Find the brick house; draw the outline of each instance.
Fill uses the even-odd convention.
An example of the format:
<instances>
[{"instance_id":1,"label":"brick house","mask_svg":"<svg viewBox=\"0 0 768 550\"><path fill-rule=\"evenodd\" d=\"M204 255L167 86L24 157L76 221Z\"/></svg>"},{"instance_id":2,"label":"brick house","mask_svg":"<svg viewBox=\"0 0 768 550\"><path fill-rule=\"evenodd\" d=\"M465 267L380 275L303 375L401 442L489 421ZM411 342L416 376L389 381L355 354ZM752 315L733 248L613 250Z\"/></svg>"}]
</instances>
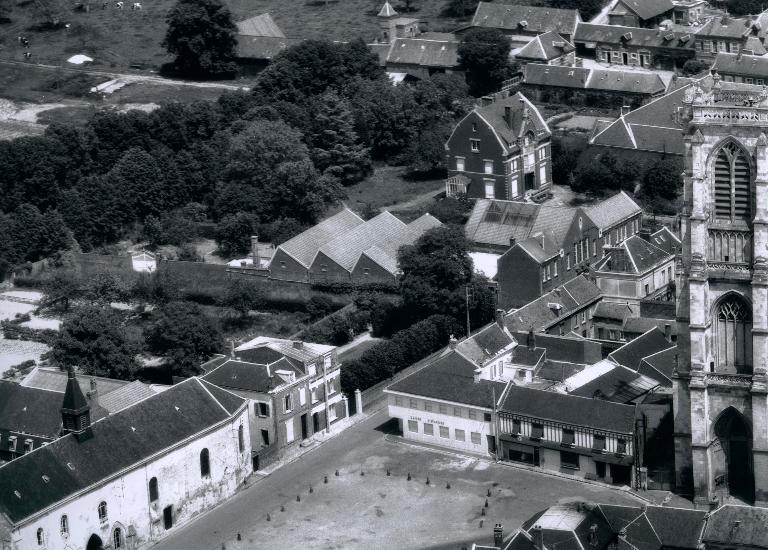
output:
<instances>
[{"instance_id":1,"label":"brick house","mask_svg":"<svg viewBox=\"0 0 768 550\"><path fill-rule=\"evenodd\" d=\"M667 30L582 23L578 27L573 40L579 56L593 58L599 62L615 65L626 65L653 68L671 69L682 66L686 60L694 58L695 52L694 47L695 39L692 33Z\"/></svg>"},{"instance_id":2,"label":"brick house","mask_svg":"<svg viewBox=\"0 0 768 550\"><path fill-rule=\"evenodd\" d=\"M652 28L657 26L663 21L671 18L673 9L673 4L672 0L618 0L608 13L608 20L610 25L633 27L637 27Z\"/></svg>"},{"instance_id":3,"label":"brick house","mask_svg":"<svg viewBox=\"0 0 768 550\"><path fill-rule=\"evenodd\" d=\"M215 358L202 366L206 373L203 379L248 400L248 405L253 463L255 470L285 455L318 432L332 430L335 423L348 416L346 401L340 390L340 365L333 346L264 337L259 337L236 348L233 356Z\"/></svg>"},{"instance_id":4,"label":"brick house","mask_svg":"<svg viewBox=\"0 0 768 550\"><path fill-rule=\"evenodd\" d=\"M449 197L464 193L471 198L514 200L545 195L551 187L551 169L550 130L537 108L521 92L475 108L456 125L446 144L446 161L449 177L446 181L446 192Z\"/></svg>"},{"instance_id":5,"label":"brick house","mask_svg":"<svg viewBox=\"0 0 768 550\"><path fill-rule=\"evenodd\" d=\"M695 42L696 58L708 62L713 61L717 53L739 53L746 47L747 41L753 32L752 21L748 18L734 18L727 15L712 18L695 31Z\"/></svg>"},{"instance_id":6,"label":"brick house","mask_svg":"<svg viewBox=\"0 0 768 550\"><path fill-rule=\"evenodd\" d=\"M477 200L465 228L465 235L476 250L502 254L497 260L498 302L500 308L520 307L572 279L603 257L604 248L618 243L637 233L640 228L641 209L626 193L620 192L612 197L588 207L564 207L502 201Z\"/></svg>"},{"instance_id":7,"label":"brick house","mask_svg":"<svg viewBox=\"0 0 768 550\"><path fill-rule=\"evenodd\" d=\"M712 70L721 76L724 82L733 82L750 84L763 85L768 81L768 57L764 57L765 49L762 54L752 55L748 55L740 53L718 53L712 66Z\"/></svg>"}]
</instances>

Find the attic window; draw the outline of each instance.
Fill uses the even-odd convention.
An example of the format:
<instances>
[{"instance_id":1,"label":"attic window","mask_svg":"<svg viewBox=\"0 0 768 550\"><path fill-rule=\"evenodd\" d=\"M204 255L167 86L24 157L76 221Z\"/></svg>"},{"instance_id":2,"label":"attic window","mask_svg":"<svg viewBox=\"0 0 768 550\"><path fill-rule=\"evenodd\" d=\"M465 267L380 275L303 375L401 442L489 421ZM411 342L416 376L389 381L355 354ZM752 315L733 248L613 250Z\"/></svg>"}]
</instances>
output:
<instances>
[{"instance_id":1,"label":"attic window","mask_svg":"<svg viewBox=\"0 0 768 550\"><path fill-rule=\"evenodd\" d=\"M523 28L525 28L529 25L528 24L527 20L522 20L519 22L519 26Z\"/></svg>"},{"instance_id":2,"label":"attic window","mask_svg":"<svg viewBox=\"0 0 768 550\"><path fill-rule=\"evenodd\" d=\"M632 33L630 32L626 32L628 33L624 33L621 38L624 40L628 41L632 39Z\"/></svg>"},{"instance_id":3,"label":"attic window","mask_svg":"<svg viewBox=\"0 0 768 550\"><path fill-rule=\"evenodd\" d=\"M70 462L69 463L68 461L67 466L69 469L74 471L75 469L74 465Z\"/></svg>"},{"instance_id":4,"label":"attic window","mask_svg":"<svg viewBox=\"0 0 768 550\"><path fill-rule=\"evenodd\" d=\"M47 484L48 482L49 484L50 480L49 476L45 475L43 475L42 478L43 482Z\"/></svg>"},{"instance_id":5,"label":"attic window","mask_svg":"<svg viewBox=\"0 0 768 550\"><path fill-rule=\"evenodd\" d=\"M21 494L17 489L16 491L15 489L14 494L18 499L20 499L22 498Z\"/></svg>"}]
</instances>

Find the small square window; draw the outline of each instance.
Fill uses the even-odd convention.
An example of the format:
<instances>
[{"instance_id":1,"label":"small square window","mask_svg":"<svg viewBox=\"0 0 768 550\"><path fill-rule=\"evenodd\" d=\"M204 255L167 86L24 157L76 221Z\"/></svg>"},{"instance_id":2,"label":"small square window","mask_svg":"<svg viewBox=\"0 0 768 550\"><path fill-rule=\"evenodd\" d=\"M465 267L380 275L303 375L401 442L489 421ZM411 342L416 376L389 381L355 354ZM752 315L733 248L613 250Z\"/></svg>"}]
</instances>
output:
<instances>
[{"instance_id":1,"label":"small square window","mask_svg":"<svg viewBox=\"0 0 768 550\"><path fill-rule=\"evenodd\" d=\"M473 420L476 419L476 411L472 409L469 409L468 412L468 418Z\"/></svg>"},{"instance_id":2,"label":"small square window","mask_svg":"<svg viewBox=\"0 0 768 550\"><path fill-rule=\"evenodd\" d=\"M491 413L484 413L484 421L489 422L490 422L492 418Z\"/></svg>"},{"instance_id":3,"label":"small square window","mask_svg":"<svg viewBox=\"0 0 768 550\"><path fill-rule=\"evenodd\" d=\"M470 144L472 153L473 152L479 152L480 148L480 140L474 139L470 139Z\"/></svg>"},{"instance_id":4,"label":"small square window","mask_svg":"<svg viewBox=\"0 0 768 550\"><path fill-rule=\"evenodd\" d=\"M264 417L268 417L269 415L269 404L267 403L260 403L262 402L258 403L258 412L259 416Z\"/></svg>"},{"instance_id":5,"label":"small square window","mask_svg":"<svg viewBox=\"0 0 768 550\"><path fill-rule=\"evenodd\" d=\"M465 441L465 431L460 429L455 429L454 434L455 432L455 439L458 441Z\"/></svg>"},{"instance_id":6,"label":"small square window","mask_svg":"<svg viewBox=\"0 0 768 550\"><path fill-rule=\"evenodd\" d=\"M409 420L408 423L408 431L411 432L418 432L418 423L417 421Z\"/></svg>"},{"instance_id":7,"label":"small square window","mask_svg":"<svg viewBox=\"0 0 768 550\"><path fill-rule=\"evenodd\" d=\"M425 401L424 404L424 410L428 412L431 412L433 408L431 403Z\"/></svg>"},{"instance_id":8,"label":"small square window","mask_svg":"<svg viewBox=\"0 0 768 550\"><path fill-rule=\"evenodd\" d=\"M403 404L403 400L401 397L397 396L395 398L395 405L398 406L402 406Z\"/></svg>"},{"instance_id":9,"label":"small square window","mask_svg":"<svg viewBox=\"0 0 768 550\"><path fill-rule=\"evenodd\" d=\"M442 414L448 414L448 410L447 405L441 404L439 406L439 413Z\"/></svg>"},{"instance_id":10,"label":"small square window","mask_svg":"<svg viewBox=\"0 0 768 550\"><path fill-rule=\"evenodd\" d=\"M287 268L286 263L285 261L280 261L280 265L281 269L285 269Z\"/></svg>"},{"instance_id":11,"label":"small square window","mask_svg":"<svg viewBox=\"0 0 768 550\"><path fill-rule=\"evenodd\" d=\"M476 445L480 445L481 443L481 434L476 432L471 432L471 440L472 444Z\"/></svg>"},{"instance_id":12,"label":"small square window","mask_svg":"<svg viewBox=\"0 0 768 550\"><path fill-rule=\"evenodd\" d=\"M442 438L449 438L449 428L445 426L439 426L439 436Z\"/></svg>"},{"instance_id":13,"label":"small square window","mask_svg":"<svg viewBox=\"0 0 768 550\"><path fill-rule=\"evenodd\" d=\"M424 434L426 435L430 435L430 436L434 435L434 425L430 423L424 423Z\"/></svg>"},{"instance_id":14,"label":"small square window","mask_svg":"<svg viewBox=\"0 0 768 550\"><path fill-rule=\"evenodd\" d=\"M417 409L418 407L418 401L415 399L410 399L409 402L409 407L413 409Z\"/></svg>"},{"instance_id":15,"label":"small square window","mask_svg":"<svg viewBox=\"0 0 768 550\"><path fill-rule=\"evenodd\" d=\"M453 416L460 417L462 417L462 409L458 407L454 407L453 410Z\"/></svg>"}]
</instances>

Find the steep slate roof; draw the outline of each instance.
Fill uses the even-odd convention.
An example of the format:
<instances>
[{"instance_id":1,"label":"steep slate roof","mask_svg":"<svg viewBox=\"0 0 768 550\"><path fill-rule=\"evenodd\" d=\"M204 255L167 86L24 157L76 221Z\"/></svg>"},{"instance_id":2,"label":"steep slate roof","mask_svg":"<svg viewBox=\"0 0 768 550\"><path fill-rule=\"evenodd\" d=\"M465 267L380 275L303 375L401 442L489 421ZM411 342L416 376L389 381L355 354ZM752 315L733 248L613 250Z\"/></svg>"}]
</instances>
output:
<instances>
[{"instance_id":1,"label":"steep slate roof","mask_svg":"<svg viewBox=\"0 0 768 550\"><path fill-rule=\"evenodd\" d=\"M585 212L597 227L605 230L630 217L634 216L642 211L639 205L624 191L620 192L607 199L594 204L585 208Z\"/></svg>"},{"instance_id":2,"label":"steep slate roof","mask_svg":"<svg viewBox=\"0 0 768 550\"><path fill-rule=\"evenodd\" d=\"M573 389L569 394L589 398L597 398L618 403L628 404L658 386L657 381L615 364L611 369L598 375L593 379Z\"/></svg>"},{"instance_id":3,"label":"steep slate roof","mask_svg":"<svg viewBox=\"0 0 768 550\"><path fill-rule=\"evenodd\" d=\"M602 356L600 344L580 337L576 338L569 336L564 336L541 333L534 333L535 343L537 349L541 348L546 349L547 361L565 361L578 364L591 364L600 360ZM520 331L512 333L518 342L525 344L527 341L528 331Z\"/></svg>"},{"instance_id":4,"label":"steep slate roof","mask_svg":"<svg viewBox=\"0 0 768 550\"><path fill-rule=\"evenodd\" d=\"M575 46L555 31L549 31L542 34L538 35L515 53L516 58L534 59L548 61L559 57L575 50Z\"/></svg>"},{"instance_id":5,"label":"steep slate roof","mask_svg":"<svg viewBox=\"0 0 768 550\"><path fill-rule=\"evenodd\" d=\"M633 306L627 303L609 302L601 301L596 307L593 317L622 321L636 314L637 306Z\"/></svg>"},{"instance_id":6,"label":"steep slate roof","mask_svg":"<svg viewBox=\"0 0 768 550\"><path fill-rule=\"evenodd\" d=\"M269 367L262 364L233 360L229 360L205 375L202 379L213 385L231 390L236 390L266 393L286 382L279 375L275 374L275 370L280 369L284 370L288 369L293 370L290 364L286 364L282 358L281 360Z\"/></svg>"},{"instance_id":7,"label":"steep slate roof","mask_svg":"<svg viewBox=\"0 0 768 550\"><path fill-rule=\"evenodd\" d=\"M560 9L545 7L539 7L501 4L485 2L479 2L471 23L470 27L484 27L540 33L551 31L569 35L573 34L580 19L578 10Z\"/></svg>"},{"instance_id":8,"label":"steep slate roof","mask_svg":"<svg viewBox=\"0 0 768 550\"><path fill-rule=\"evenodd\" d=\"M386 57L386 64L408 64L429 67L454 68L459 65L457 52L459 41L454 39L446 40L425 39L421 37L413 38L396 38L391 44Z\"/></svg>"},{"instance_id":9,"label":"steep slate roof","mask_svg":"<svg viewBox=\"0 0 768 550\"><path fill-rule=\"evenodd\" d=\"M335 349L335 347L329 345L307 342L303 342L273 337L259 336L237 347L235 352L238 357L254 357L251 355L245 355L245 350L249 350L257 348L266 347L299 362L306 363L317 360L321 356Z\"/></svg>"},{"instance_id":10,"label":"steep slate roof","mask_svg":"<svg viewBox=\"0 0 768 550\"><path fill-rule=\"evenodd\" d=\"M276 250L282 250L305 267L309 268L319 248L337 237L350 231L356 227L365 223L359 216L345 207L342 211L326 219L282 244Z\"/></svg>"},{"instance_id":11,"label":"steep slate roof","mask_svg":"<svg viewBox=\"0 0 768 550\"><path fill-rule=\"evenodd\" d=\"M238 35L237 40L236 57L243 59L270 60L287 48L300 44L304 40L297 38L290 38L267 36L258 36Z\"/></svg>"},{"instance_id":12,"label":"steep slate roof","mask_svg":"<svg viewBox=\"0 0 768 550\"><path fill-rule=\"evenodd\" d=\"M695 34L700 37L707 36L731 38L742 38L748 35L751 31L751 20L746 18L740 19L729 16L727 17L713 17L702 26L695 31Z\"/></svg>"},{"instance_id":13,"label":"steep slate roof","mask_svg":"<svg viewBox=\"0 0 768 550\"><path fill-rule=\"evenodd\" d=\"M0 512L16 523L146 460L153 455L185 440L231 417L233 410L245 404L245 400L212 387L196 378L190 378L133 406L91 424L92 437L80 442L72 435L65 436L20 457L0 467ZM217 398L212 395L216 390Z\"/></svg>"},{"instance_id":14,"label":"steep slate roof","mask_svg":"<svg viewBox=\"0 0 768 550\"><path fill-rule=\"evenodd\" d=\"M457 343L456 347L456 351L464 357L479 366L483 364L487 359L495 356L503 349L515 343L515 341L506 329L500 327L498 323L494 322L482 328L468 338Z\"/></svg>"},{"instance_id":15,"label":"steep slate roof","mask_svg":"<svg viewBox=\"0 0 768 550\"><path fill-rule=\"evenodd\" d=\"M539 111L523 93L518 92L510 96L496 100L487 105L476 107L473 111L491 126L500 141L500 145L508 152L518 148L517 141L532 130L539 140L551 135L551 131ZM511 117L509 122L506 118L507 106Z\"/></svg>"},{"instance_id":16,"label":"steep slate roof","mask_svg":"<svg viewBox=\"0 0 768 550\"><path fill-rule=\"evenodd\" d=\"M634 433L635 407L612 402L533 389L521 386L510 385L499 411L503 412L578 426L623 433Z\"/></svg>"},{"instance_id":17,"label":"steep slate roof","mask_svg":"<svg viewBox=\"0 0 768 550\"><path fill-rule=\"evenodd\" d=\"M672 386L672 374L677 364L677 358L678 352L677 345L644 357L637 372L654 379L666 386Z\"/></svg>"},{"instance_id":18,"label":"steep slate roof","mask_svg":"<svg viewBox=\"0 0 768 550\"><path fill-rule=\"evenodd\" d=\"M62 418L60 410L62 406L62 394L55 392L26 387L7 381L0 381L0 429L47 437L55 437L59 435L62 423Z\"/></svg>"},{"instance_id":19,"label":"steep slate roof","mask_svg":"<svg viewBox=\"0 0 768 550\"><path fill-rule=\"evenodd\" d=\"M673 255L666 252L638 235L633 235L608 251L605 256L595 266L595 270L600 272L642 274L671 259Z\"/></svg>"},{"instance_id":20,"label":"steep slate roof","mask_svg":"<svg viewBox=\"0 0 768 550\"><path fill-rule=\"evenodd\" d=\"M758 55L752 55L718 52L711 69L719 73L740 75L745 77L762 78L768 78L768 58Z\"/></svg>"},{"instance_id":21,"label":"steep slate roof","mask_svg":"<svg viewBox=\"0 0 768 550\"><path fill-rule=\"evenodd\" d=\"M663 94L666 89L666 85L657 73L646 73L603 68L587 68L529 63L523 67L525 84L539 86L550 86L616 92L652 95Z\"/></svg>"},{"instance_id":22,"label":"steep slate roof","mask_svg":"<svg viewBox=\"0 0 768 550\"><path fill-rule=\"evenodd\" d=\"M239 35L261 37L274 37L285 38L284 34L268 12L251 18L240 21L236 23Z\"/></svg>"},{"instance_id":23,"label":"steep slate roof","mask_svg":"<svg viewBox=\"0 0 768 550\"><path fill-rule=\"evenodd\" d=\"M507 314L504 318L505 325L511 332L532 330L538 332L556 324L573 312L588 305L601 298L601 291L595 284L584 276L578 276L526 305ZM549 304L559 303L561 307L559 311L549 306Z\"/></svg>"},{"instance_id":24,"label":"steep slate roof","mask_svg":"<svg viewBox=\"0 0 768 550\"><path fill-rule=\"evenodd\" d=\"M667 341L662 331L657 328L653 328L639 337L625 344L608 355L609 359L634 371L638 370L643 359L648 356L669 348L674 345Z\"/></svg>"},{"instance_id":25,"label":"steep slate roof","mask_svg":"<svg viewBox=\"0 0 768 550\"><path fill-rule=\"evenodd\" d=\"M35 367L21 382L22 386L47 390L64 393L67 385L67 372L62 370L53 368ZM97 390L100 395L105 395L130 383L126 381L101 377L90 376L77 373L77 380L82 391L87 394L91 389L91 381L95 381Z\"/></svg>"},{"instance_id":26,"label":"steep slate roof","mask_svg":"<svg viewBox=\"0 0 768 550\"><path fill-rule=\"evenodd\" d=\"M673 3L669 0L620 0L617 5L623 5L642 19L645 20L661 15L673 9Z\"/></svg>"},{"instance_id":27,"label":"steep slate roof","mask_svg":"<svg viewBox=\"0 0 768 550\"><path fill-rule=\"evenodd\" d=\"M678 333L677 321L668 319L644 317L630 317L625 320L623 324L622 330L632 334L644 334L654 328L656 328L664 333L665 325L670 325L670 331L671 335L676 336Z\"/></svg>"},{"instance_id":28,"label":"steep slate roof","mask_svg":"<svg viewBox=\"0 0 768 550\"><path fill-rule=\"evenodd\" d=\"M392 17L398 15L398 13L387 0L382 7L378 13L377 17L387 18Z\"/></svg>"},{"instance_id":29,"label":"steep slate roof","mask_svg":"<svg viewBox=\"0 0 768 550\"><path fill-rule=\"evenodd\" d=\"M569 503L555 505L529 519L523 523L523 528L530 532L531 528L538 525L542 528L543 543L545 548L551 550L581 550L593 548L607 548L613 537L610 527L595 506L570 501ZM595 540L590 541L590 533L593 525Z\"/></svg>"},{"instance_id":30,"label":"steep slate roof","mask_svg":"<svg viewBox=\"0 0 768 550\"><path fill-rule=\"evenodd\" d=\"M650 242L659 248L670 254L675 253L680 251L681 244L681 240L665 226L650 235Z\"/></svg>"},{"instance_id":31,"label":"steep slate roof","mask_svg":"<svg viewBox=\"0 0 768 550\"><path fill-rule=\"evenodd\" d=\"M662 543L666 548L684 548L693 550L699 548L699 541L702 533L707 512L702 510L691 510L671 507L653 506L646 506L645 514Z\"/></svg>"},{"instance_id":32,"label":"steep slate roof","mask_svg":"<svg viewBox=\"0 0 768 550\"><path fill-rule=\"evenodd\" d=\"M766 54L767 52L761 39L757 36L749 36L746 41L743 47L743 51L752 52L752 55L761 56Z\"/></svg>"},{"instance_id":33,"label":"steep slate roof","mask_svg":"<svg viewBox=\"0 0 768 550\"><path fill-rule=\"evenodd\" d=\"M719 545L733 547L768 548L768 509L739 505L725 505L710 513L702 537L702 542L714 543Z\"/></svg>"},{"instance_id":34,"label":"steep slate roof","mask_svg":"<svg viewBox=\"0 0 768 550\"><path fill-rule=\"evenodd\" d=\"M151 386L140 381L134 381L118 389L103 395L98 396L98 404L109 413L112 414L135 404L142 400L152 396L156 393Z\"/></svg>"},{"instance_id":35,"label":"steep slate roof","mask_svg":"<svg viewBox=\"0 0 768 550\"><path fill-rule=\"evenodd\" d=\"M682 49L693 49L695 44L695 38L691 32L667 31L662 30L602 24L580 23L576 29L573 39L574 43L583 42L591 42L612 44L616 45L620 44L638 47L673 48Z\"/></svg>"},{"instance_id":36,"label":"steep slate roof","mask_svg":"<svg viewBox=\"0 0 768 550\"><path fill-rule=\"evenodd\" d=\"M474 383L474 375L475 365L458 353L452 350L421 370L388 387L388 391L404 393L410 395L487 408L493 408L493 390L495 389L496 399L500 397L505 387L505 383L486 380L480 380Z\"/></svg>"}]
</instances>

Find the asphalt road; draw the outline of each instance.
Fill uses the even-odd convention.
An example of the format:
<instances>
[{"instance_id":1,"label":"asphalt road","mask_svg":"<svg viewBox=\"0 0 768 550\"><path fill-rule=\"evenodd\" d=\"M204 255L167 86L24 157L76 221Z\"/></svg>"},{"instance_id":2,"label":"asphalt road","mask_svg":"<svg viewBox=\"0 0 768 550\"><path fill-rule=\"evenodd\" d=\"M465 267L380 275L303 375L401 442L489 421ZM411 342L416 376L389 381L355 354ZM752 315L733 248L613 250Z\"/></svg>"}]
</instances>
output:
<instances>
[{"instance_id":1,"label":"asphalt road","mask_svg":"<svg viewBox=\"0 0 768 550\"><path fill-rule=\"evenodd\" d=\"M385 439L385 432L378 428L387 421L385 408L265 478L257 481L230 500L177 530L152 548L156 550L221 550L225 542L227 549L304 547L309 548L344 548L378 543L378 548L460 548L465 541L455 537L466 535L466 530L443 535L443 544L425 544L441 519L418 513L423 497L424 478L431 475L434 487L444 489L447 480L454 484L444 517L464 505L457 500L473 493L483 496L487 486L503 487L507 497L495 500L494 506L506 526L514 529L534 513L561 500L574 499L636 505L639 501L626 493L602 487L468 458ZM387 520L382 518L375 531L363 512L371 504L363 498L355 500L360 491L375 492L377 487L383 491L388 483L402 484L406 472L413 472L415 484L407 484L413 494L391 493L391 497L401 500L388 501ZM401 531L407 522L412 537L386 543L389 529ZM341 501L325 500L341 486L346 484L353 492L344 493ZM334 511L315 515L314 503L323 502ZM487 534L473 525L469 542ZM314 495L307 495L310 484L317 489ZM330 484L325 488L322 477L327 474ZM386 477L384 472L391 467L393 478ZM341 478L334 478L336 468L341 469ZM280 505L286 505L286 514L279 513ZM266 523L267 513L272 515L272 523ZM298 494L302 495L302 504L295 502ZM360 477L360 469L366 470L366 477ZM242 542L233 542L242 532ZM323 538L318 541L317 532L323 532ZM309 542L301 538L306 532Z\"/></svg>"}]
</instances>

